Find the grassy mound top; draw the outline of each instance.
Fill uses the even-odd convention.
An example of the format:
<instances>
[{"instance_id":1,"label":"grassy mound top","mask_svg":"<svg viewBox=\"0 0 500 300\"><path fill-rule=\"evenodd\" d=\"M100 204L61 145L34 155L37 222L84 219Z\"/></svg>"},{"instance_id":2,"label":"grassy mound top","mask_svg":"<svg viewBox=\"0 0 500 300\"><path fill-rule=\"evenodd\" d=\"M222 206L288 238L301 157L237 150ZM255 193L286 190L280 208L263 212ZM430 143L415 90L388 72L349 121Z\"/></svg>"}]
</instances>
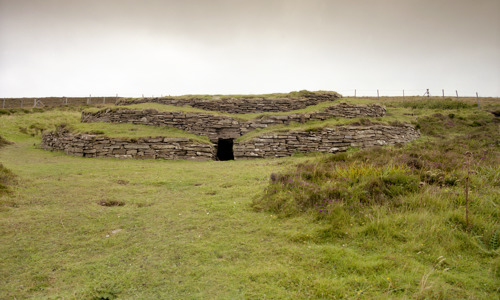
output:
<instances>
[{"instance_id":1,"label":"grassy mound top","mask_svg":"<svg viewBox=\"0 0 500 300\"><path fill-rule=\"evenodd\" d=\"M218 100L241 99L285 99L283 98L292 99L301 99L324 95L330 95L339 97L343 97L339 93L332 91L312 91L302 90L300 91L294 91L287 93L280 93L258 94L234 94L230 95L216 94L212 95L202 94L192 94L177 96L166 96L158 98L160 99L187 99L210 100L216 101ZM124 101L136 100L142 98L123 98Z\"/></svg>"},{"instance_id":2,"label":"grassy mound top","mask_svg":"<svg viewBox=\"0 0 500 300\"><path fill-rule=\"evenodd\" d=\"M153 137L166 137L187 138L199 143L210 143L208 138L192 134L177 128L162 126L161 127L141 125L126 123L111 123L98 122L94 123L75 123L65 127L73 133L83 133L101 135L112 138L130 138Z\"/></svg>"},{"instance_id":3,"label":"grassy mound top","mask_svg":"<svg viewBox=\"0 0 500 300\"><path fill-rule=\"evenodd\" d=\"M107 109L117 110L120 109L143 110L148 109L154 109L160 112L175 112L196 113L209 114L219 116L226 116L241 121L247 121L262 118L266 116L285 115L304 113L319 112L324 111L328 107L338 105L336 102L327 102L329 101L301 109L285 112L271 112L259 113L237 114L232 114L215 111L211 111L190 107L192 106L181 106L167 105L156 103L144 103L121 106L109 106L106 108L96 107L85 109L83 112L94 113Z\"/></svg>"}]
</instances>

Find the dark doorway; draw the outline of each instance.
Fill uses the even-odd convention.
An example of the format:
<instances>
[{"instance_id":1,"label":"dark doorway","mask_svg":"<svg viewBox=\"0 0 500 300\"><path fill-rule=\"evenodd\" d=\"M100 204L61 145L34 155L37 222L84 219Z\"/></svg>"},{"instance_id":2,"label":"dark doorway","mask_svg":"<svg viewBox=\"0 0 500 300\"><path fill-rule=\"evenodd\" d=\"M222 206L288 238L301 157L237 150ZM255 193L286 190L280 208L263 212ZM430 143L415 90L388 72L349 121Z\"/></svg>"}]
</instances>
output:
<instances>
[{"instance_id":1,"label":"dark doorway","mask_svg":"<svg viewBox=\"0 0 500 300\"><path fill-rule=\"evenodd\" d=\"M234 160L233 147L233 139L218 139L217 155L217 159L221 161Z\"/></svg>"}]
</instances>

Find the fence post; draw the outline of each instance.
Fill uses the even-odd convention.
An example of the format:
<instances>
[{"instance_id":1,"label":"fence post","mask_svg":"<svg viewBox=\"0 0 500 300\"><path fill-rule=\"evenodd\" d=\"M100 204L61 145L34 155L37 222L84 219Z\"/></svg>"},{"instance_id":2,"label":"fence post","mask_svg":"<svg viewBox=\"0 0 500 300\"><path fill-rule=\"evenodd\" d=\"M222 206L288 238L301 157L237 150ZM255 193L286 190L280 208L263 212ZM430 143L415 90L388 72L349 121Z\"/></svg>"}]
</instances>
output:
<instances>
[{"instance_id":1,"label":"fence post","mask_svg":"<svg viewBox=\"0 0 500 300\"><path fill-rule=\"evenodd\" d=\"M380 99L379 95L379 91L377 88L377 94L378 102Z\"/></svg>"},{"instance_id":2,"label":"fence post","mask_svg":"<svg viewBox=\"0 0 500 300\"><path fill-rule=\"evenodd\" d=\"M478 98L478 92L476 92L476 98L479 111L481 109L480 106Z\"/></svg>"},{"instance_id":3,"label":"fence post","mask_svg":"<svg viewBox=\"0 0 500 300\"><path fill-rule=\"evenodd\" d=\"M354 98L356 98L356 93L357 95L356 91L357 92L355 88L354 93Z\"/></svg>"},{"instance_id":4,"label":"fence post","mask_svg":"<svg viewBox=\"0 0 500 300\"><path fill-rule=\"evenodd\" d=\"M2 108L5 108L5 98L3 98L3 101Z\"/></svg>"},{"instance_id":5,"label":"fence post","mask_svg":"<svg viewBox=\"0 0 500 300\"><path fill-rule=\"evenodd\" d=\"M403 88L403 100L405 100L405 93Z\"/></svg>"},{"instance_id":6,"label":"fence post","mask_svg":"<svg viewBox=\"0 0 500 300\"><path fill-rule=\"evenodd\" d=\"M23 106L23 99L21 99L21 109Z\"/></svg>"},{"instance_id":7,"label":"fence post","mask_svg":"<svg viewBox=\"0 0 500 300\"><path fill-rule=\"evenodd\" d=\"M444 89L442 89L442 94L443 100L445 98L444 91Z\"/></svg>"},{"instance_id":8,"label":"fence post","mask_svg":"<svg viewBox=\"0 0 500 300\"><path fill-rule=\"evenodd\" d=\"M103 97L103 104L105 104L105 97Z\"/></svg>"},{"instance_id":9,"label":"fence post","mask_svg":"<svg viewBox=\"0 0 500 300\"><path fill-rule=\"evenodd\" d=\"M459 97L457 89L456 91L456 97L458 101L459 99Z\"/></svg>"},{"instance_id":10,"label":"fence post","mask_svg":"<svg viewBox=\"0 0 500 300\"><path fill-rule=\"evenodd\" d=\"M36 107L36 101L38 100L34 99L34 102L33 107Z\"/></svg>"}]
</instances>

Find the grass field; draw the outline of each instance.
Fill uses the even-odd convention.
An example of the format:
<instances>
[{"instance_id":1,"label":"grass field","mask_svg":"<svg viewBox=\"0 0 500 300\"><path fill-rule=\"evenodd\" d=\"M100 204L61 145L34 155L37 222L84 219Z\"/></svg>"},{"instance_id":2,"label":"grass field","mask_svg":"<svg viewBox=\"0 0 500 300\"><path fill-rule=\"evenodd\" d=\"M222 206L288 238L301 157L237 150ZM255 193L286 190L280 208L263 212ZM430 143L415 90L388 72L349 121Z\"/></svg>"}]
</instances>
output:
<instances>
[{"instance_id":1,"label":"grass field","mask_svg":"<svg viewBox=\"0 0 500 300\"><path fill-rule=\"evenodd\" d=\"M270 160L208 162L79 158L39 149L40 131L54 128L60 123L77 124L80 114L79 109L37 111L33 113L19 112L0 116L0 135L11 143L0 148L0 184L5 184L7 192L0 194L0 299L7 299L215 299L323 299L360 298L373 299L402 298L429 299L498 299L500 277L500 169L499 164L500 140L499 123L489 111L499 111L500 102L484 101L480 112L473 102L405 101L387 99L385 103L390 118L412 122L422 130L422 138L410 145L360 151L354 148L344 155L306 155ZM470 227L465 224L465 184L467 151L473 156L470 165ZM314 186L310 189L299 188L293 178ZM365 99L346 99L353 103L374 103ZM319 204L325 195L334 201Z\"/></svg>"}]
</instances>

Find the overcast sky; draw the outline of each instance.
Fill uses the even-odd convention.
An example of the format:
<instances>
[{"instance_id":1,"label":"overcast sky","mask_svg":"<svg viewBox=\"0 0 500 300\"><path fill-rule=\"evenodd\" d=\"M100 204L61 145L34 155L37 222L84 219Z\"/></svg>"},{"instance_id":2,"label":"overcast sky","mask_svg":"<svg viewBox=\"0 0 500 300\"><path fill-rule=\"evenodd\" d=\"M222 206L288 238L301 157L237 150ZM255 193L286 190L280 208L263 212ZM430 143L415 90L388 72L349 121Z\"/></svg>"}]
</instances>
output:
<instances>
[{"instance_id":1,"label":"overcast sky","mask_svg":"<svg viewBox=\"0 0 500 300\"><path fill-rule=\"evenodd\" d=\"M443 88L447 94L473 94L477 91L482 96L500 96L500 0L162 0L0 0L0 97L116 95L125 96L155 95L263 93L299 90L335 90L349 96L356 88L359 94L376 94L377 88L384 94L401 94L404 88L407 94L421 94L429 87L431 94L440 95Z\"/></svg>"}]
</instances>

